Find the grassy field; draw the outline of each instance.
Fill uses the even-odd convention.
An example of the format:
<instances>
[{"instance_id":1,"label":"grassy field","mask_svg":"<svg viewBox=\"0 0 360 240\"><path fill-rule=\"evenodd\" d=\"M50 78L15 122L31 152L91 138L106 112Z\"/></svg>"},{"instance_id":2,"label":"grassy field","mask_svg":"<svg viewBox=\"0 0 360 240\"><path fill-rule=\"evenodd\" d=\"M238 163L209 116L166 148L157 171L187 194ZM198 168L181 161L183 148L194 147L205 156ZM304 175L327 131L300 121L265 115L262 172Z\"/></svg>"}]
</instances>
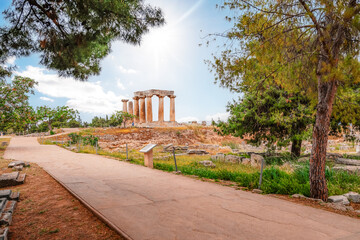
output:
<instances>
[{"instance_id":1,"label":"grassy field","mask_svg":"<svg viewBox=\"0 0 360 240\"><path fill-rule=\"evenodd\" d=\"M299 163L287 154L275 157L269 157L265 159L267 164L264 170L261 189L268 194L282 194L289 195L299 193L308 196L310 195L309 174L309 162ZM206 179L231 181L235 185L248 190L251 190L259 187L260 169L249 165L237 164L219 161L214 161L216 168L209 168L199 164L199 161L211 159L209 155L197 156L199 155L183 155L176 157L178 169L185 175L191 175ZM360 176L347 173L348 172L336 172L331 169L333 164L329 162L326 172L326 176L328 183L329 195L334 195L343 194L351 191L360 192ZM154 149L154 168L170 172L175 171L175 166L172 154L162 152L162 147L159 146ZM135 164L144 165L143 154L135 150L130 150L128 154L128 161ZM125 160L127 155L123 152L110 152L98 149L97 154L110 157L120 160ZM81 146L80 153L96 154L96 149L90 146ZM77 145L73 145L74 147L73 151L79 152ZM43 144L52 144L51 140L46 140Z\"/></svg>"}]
</instances>

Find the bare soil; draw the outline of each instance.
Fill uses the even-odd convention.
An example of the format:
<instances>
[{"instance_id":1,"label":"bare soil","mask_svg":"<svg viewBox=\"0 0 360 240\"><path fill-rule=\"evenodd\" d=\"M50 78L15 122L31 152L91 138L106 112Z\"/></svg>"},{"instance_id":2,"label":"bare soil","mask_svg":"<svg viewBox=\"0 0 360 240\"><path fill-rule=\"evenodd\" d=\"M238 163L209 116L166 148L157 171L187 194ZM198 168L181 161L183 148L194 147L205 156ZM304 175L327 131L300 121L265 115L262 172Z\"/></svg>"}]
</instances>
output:
<instances>
[{"instance_id":1,"label":"bare soil","mask_svg":"<svg viewBox=\"0 0 360 240\"><path fill-rule=\"evenodd\" d=\"M40 167L32 163L30 168L25 168L22 172L28 174L24 184L13 187L3 188L0 190L9 189L20 192L20 198L13 216L13 221L11 227L10 225L9 239L25 239L29 240L36 239L107 239L124 239L107 226L57 182ZM0 162L0 173L11 172L12 170L6 167L10 161L1 157ZM4 149L0 149L0 156L2 156Z\"/></svg>"}]
</instances>

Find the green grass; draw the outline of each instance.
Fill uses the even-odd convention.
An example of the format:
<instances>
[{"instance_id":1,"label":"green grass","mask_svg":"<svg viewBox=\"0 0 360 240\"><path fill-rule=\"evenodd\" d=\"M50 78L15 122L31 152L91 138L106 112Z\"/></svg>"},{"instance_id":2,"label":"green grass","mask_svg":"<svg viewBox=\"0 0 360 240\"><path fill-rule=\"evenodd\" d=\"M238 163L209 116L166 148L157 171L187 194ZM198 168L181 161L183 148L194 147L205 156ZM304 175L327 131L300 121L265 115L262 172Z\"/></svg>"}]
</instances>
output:
<instances>
[{"instance_id":1,"label":"green grass","mask_svg":"<svg viewBox=\"0 0 360 240\"><path fill-rule=\"evenodd\" d=\"M251 190L258 187L260 175L259 169L248 165L228 163L229 162L214 161L216 168L206 168L197 162L210 159L208 155L201 156L195 155L176 156L178 169L185 175L191 175L207 179L232 181L239 186ZM296 158L292 158L289 154L284 154L274 157L269 157L265 158L267 165L263 173L263 177L261 189L267 194L282 194L289 195L299 193L308 196L310 195L309 172L309 162L301 163L297 163L297 167L292 171L286 171L278 165L280 165L285 162L296 162ZM331 168L326 168L326 177L329 191L329 195L337 195L346 193L350 191L360 192L360 176L347 173L348 172L336 172L331 170ZM169 172L175 171L174 159L170 154L161 152L162 148L159 146L154 149L154 168ZM129 162L140 165L144 165L143 155L134 149L129 152ZM122 152L110 152L99 149L98 154L115 158L121 160L126 159L126 154ZM82 146L80 152L83 153L95 154L95 148L90 146ZM51 144L50 141L45 141L45 144Z\"/></svg>"}]
</instances>

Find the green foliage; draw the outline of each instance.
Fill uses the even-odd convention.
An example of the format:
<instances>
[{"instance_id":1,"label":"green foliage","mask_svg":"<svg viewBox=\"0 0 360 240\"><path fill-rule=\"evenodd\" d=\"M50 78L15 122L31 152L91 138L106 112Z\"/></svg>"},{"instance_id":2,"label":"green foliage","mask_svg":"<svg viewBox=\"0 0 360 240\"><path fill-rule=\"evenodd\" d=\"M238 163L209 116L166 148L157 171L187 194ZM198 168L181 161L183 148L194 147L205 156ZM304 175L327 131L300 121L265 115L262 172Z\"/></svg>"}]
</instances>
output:
<instances>
[{"instance_id":1,"label":"green foliage","mask_svg":"<svg viewBox=\"0 0 360 240\"><path fill-rule=\"evenodd\" d=\"M112 0L101 1L95 0L50 1L40 0L34 1L14 0L9 8L3 12L3 16L6 21L0 29L0 50L1 54L0 63L4 62L7 56L26 56L32 53L40 53L40 62L47 67L58 71L61 76L71 75L82 80L86 79L91 75L99 74L100 68L100 62L110 51L111 44L115 39L132 44L139 44L144 33L148 32L149 27L161 26L164 22L161 10L144 3L143 0L124 1Z\"/></svg>"},{"instance_id":2,"label":"green foliage","mask_svg":"<svg viewBox=\"0 0 360 240\"><path fill-rule=\"evenodd\" d=\"M4 77L12 76L10 72L2 77L1 75L1 71L5 71L7 70L0 66L0 131L6 131L11 128L14 132L19 132L23 131L28 128L29 125L35 121L34 111L28 102L30 94L34 94L33 88L37 84L33 79L16 76L9 84Z\"/></svg>"},{"instance_id":3,"label":"green foliage","mask_svg":"<svg viewBox=\"0 0 360 240\"><path fill-rule=\"evenodd\" d=\"M79 134L75 133L71 133L67 135L69 136L71 140L70 141L71 144L75 144L79 143L80 140L83 146L88 145L95 147L98 142L98 137L93 136L93 135L86 136L82 136Z\"/></svg>"},{"instance_id":4,"label":"green foliage","mask_svg":"<svg viewBox=\"0 0 360 240\"><path fill-rule=\"evenodd\" d=\"M41 106L37 108L36 112L38 120L41 121L45 122L48 124L48 128L52 131L53 123L55 122L59 122L60 124L64 124L64 125L68 123L68 121L75 120L78 114L78 112L77 111L72 109L67 106L57 106L56 108L52 108L45 106Z\"/></svg>"},{"instance_id":5,"label":"green foliage","mask_svg":"<svg viewBox=\"0 0 360 240\"><path fill-rule=\"evenodd\" d=\"M263 143L267 146L268 150L274 150L276 145L279 147L287 146L291 141L297 141L301 143L302 140L308 137L307 132L309 125L313 120L314 109L310 107L310 102L306 97L299 94L290 94L279 87L269 86L267 88L259 91L251 92L245 92L244 97L237 102L229 103L227 107L230 114L229 119L225 122L219 121L217 124L213 123L217 128L215 130L222 135L231 135L236 137L245 138L248 143L258 146Z\"/></svg>"},{"instance_id":6,"label":"green foliage","mask_svg":"<svg viewBox=\"0 0 360 240\"><path fill-rule=\"evenodd\" d=\"M109 123L109 125L114 127L119 126L123 123L124 119L124 115L122 111L116 111L115 113L111 115Z\"/></svg>"}]
</instances>

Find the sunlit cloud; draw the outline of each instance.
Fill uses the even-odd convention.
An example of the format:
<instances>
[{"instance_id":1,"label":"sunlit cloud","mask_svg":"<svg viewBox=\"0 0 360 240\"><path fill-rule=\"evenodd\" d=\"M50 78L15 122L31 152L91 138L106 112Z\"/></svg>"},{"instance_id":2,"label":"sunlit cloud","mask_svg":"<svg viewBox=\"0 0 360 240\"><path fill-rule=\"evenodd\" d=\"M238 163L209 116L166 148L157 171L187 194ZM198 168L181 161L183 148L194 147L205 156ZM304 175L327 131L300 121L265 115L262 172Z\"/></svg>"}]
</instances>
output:
<instances>
[{"instance_id":1,"label":"sunlit cloud","mask_svg":"<svg viewBox=\"0 0 360 240\"><path fill-rule=\"evenodd\" d=\"M40 97L41 100L50 102L54 102L54 99L53 99L46 97Z\"/></svg>"},{"instance_id":2,"label":"sunlit cloud","mask_svg":"<svg viewBox=\"0 0 360 240\"><path fill-rule=\"evenodd\" d=\"M35 89L39 92L48 96L58 98L68 98L66 105L81 112L97 114L110 114L117 110L121 110L121 99L126 98L118 95L111 91L105 91L101 85L101 81L95 82L85 82L77 81L73 78L69 78L59 77L58 75L50 73L45 69L31 66L27 66L25 71L21 72L17 72L18 75L31 78L39 82Z\"/></svg>"},{"instance_id":3,"label":"sunlit cloud","mask_svg":"<svg viewBox=\"0 0 360 240\"><path fill-rule=\"evenodd\" d=\"M178 122L182 123L186 123L194 121L197 121L198 123L199 119L198 118L190 116L186 117L184 117L177 120Z\"/></svg>"},{"instance_id":4,"label":"sunlit cloud","mask_svg":"<svg viewBox=\"0 0 360 240\"><path fill-rule=\"evenodd\" d=\"M223 113L218 113L211 115L206 116L205 120L208 121L219 121L217 120L225 121L229 118L230 114L227 112Z\"/></svg>"},{"instance_id":5,"label":"sunlit cloud","mask_svg":"<svg viewBox=\"0 0 360 240\"><path fill-rule=\"evenodd\" d=\"M118 65L118 69L121 70L119 71L125 74L136 74L137 72L133 69L127 69L124 67L120 65L119 67Z\"/></svg>"}]
</instances>

